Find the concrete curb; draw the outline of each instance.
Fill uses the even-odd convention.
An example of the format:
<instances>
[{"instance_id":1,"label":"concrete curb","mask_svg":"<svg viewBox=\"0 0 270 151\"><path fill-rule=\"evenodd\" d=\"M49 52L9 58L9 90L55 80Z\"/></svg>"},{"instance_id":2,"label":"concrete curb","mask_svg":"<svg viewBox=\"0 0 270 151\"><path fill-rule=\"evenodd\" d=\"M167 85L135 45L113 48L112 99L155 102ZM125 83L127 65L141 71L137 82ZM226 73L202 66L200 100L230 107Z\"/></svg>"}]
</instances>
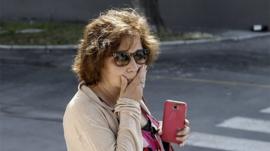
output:
<instances>
[{"instance_id":1,"label":"concrete curb","mask_svg":"<svg viewBox=\"0 0 270 151\"><path fill-rule=\"evenodd\" d=\"M196 40L178 41L165 41L161 43L161 48L168 49L172 47L174 47L174 48L181 45L199 44L213 43L217 42L234 41L249 40L249 39L265 37L270 36L270 32L266 32L268 33L259 33L255 34L255 33L251 35L238 36L230 37L218 37L214 39L208 39Z\"/></svg>"},{"instance_id":2,"label":"concrete curb","mask_svg":"<svg viewBox=\"0 0 270 151\"><path fill-rule=\"evenodd\" d=\"M20 49L21 50L27 50L31 49L40 50L53 50L51 49L56 50L72 50L77 49L77 45L0 45L0 49L16 50Z\"/></svg>"},{"instance_id":3,"label":"concrete curb","mask_svg":"<svg viewBox=\"0 0 270 151\"><path fill-rule=\"evenodd\" d=\"M250 39L263 37L270 36L270 32L266 32L268 33L255 33L247 35L242 36L226 37L218 37L214 39L210 39L192 40L187 40L169 41L165 41L161 42L161 46L160 44L161 49L168 49L177 47L182 45L201 44L211 43L227 41L237 41L246 40ZM0 43L0 50L36 50L45 51L58 50L73 51L77 49L78 47L78 45L70 45L72 44L64 45L1 45Z\"/></svg>"}]
</instances>

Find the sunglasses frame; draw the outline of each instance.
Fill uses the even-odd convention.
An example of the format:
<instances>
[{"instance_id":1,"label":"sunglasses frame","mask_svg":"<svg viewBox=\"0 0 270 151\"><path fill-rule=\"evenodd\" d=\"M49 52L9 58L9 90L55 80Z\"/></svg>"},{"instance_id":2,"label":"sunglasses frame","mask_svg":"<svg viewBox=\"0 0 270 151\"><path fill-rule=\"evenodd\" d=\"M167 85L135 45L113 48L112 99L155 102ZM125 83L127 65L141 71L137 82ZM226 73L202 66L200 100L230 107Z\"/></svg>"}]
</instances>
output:
<instances>
[{"instance_id":1,"label":"sunglasses frame","mask_svg":"<svg viewBox=\"0 0 270 151\"><path fill-rule=\"evenodd\" d=\"M131 60L131 57L133 57L136 63L141 65L146 63L148 59L149 55L149 50L144 48L136 50L134 53L129 53L126 51L116 51L112 53L113 58L116 65L121 67L125 66L129 64ZM128 62L125 64L120 65L115 62L117 62L116 59L117 55L116 57L116 53L120 53L118 52L122 53L127 54L128 58ZM146 57L144 58L146 58L144 63L139 63L139 61L134 58L136 57L134 57L138 51L142 51L143 50L144 52Z\"/></svg>"}]
</instances>

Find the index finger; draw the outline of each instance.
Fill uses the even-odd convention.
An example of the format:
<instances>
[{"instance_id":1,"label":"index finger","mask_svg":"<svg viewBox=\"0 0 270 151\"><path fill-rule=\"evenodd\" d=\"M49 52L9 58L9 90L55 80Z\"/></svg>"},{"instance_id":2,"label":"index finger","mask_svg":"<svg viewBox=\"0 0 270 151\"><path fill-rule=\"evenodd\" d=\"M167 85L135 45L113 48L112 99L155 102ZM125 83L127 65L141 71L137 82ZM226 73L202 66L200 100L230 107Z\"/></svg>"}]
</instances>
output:
<instances>
[{"instance_id":1,"label":"index finger","mask_svg":"<svg viewBox=\"0 0 270 151\"><path fill-rule=\"evenodd\" d=\"M131 83L135 83L134 82L138 84L140 84L141 80L142 79L144 75L143 76L146 67L145 66L144 64L142 67L141 66L135 77L131 82Z\"/></svg>"}]
</instances>

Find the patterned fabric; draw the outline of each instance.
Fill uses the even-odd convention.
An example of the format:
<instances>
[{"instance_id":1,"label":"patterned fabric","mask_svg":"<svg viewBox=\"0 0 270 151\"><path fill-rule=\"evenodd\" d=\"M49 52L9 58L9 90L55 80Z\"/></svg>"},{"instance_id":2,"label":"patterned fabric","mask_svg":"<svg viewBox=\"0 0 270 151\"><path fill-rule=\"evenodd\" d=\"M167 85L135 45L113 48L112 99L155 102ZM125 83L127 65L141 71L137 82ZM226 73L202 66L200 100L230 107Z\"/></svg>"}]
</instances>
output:
<instances>
[{"instance_id":1,"label":"patterned fabric","mask_svg":"<svg viewBox=\"0 0 270 151\"><path fill-rule=\"evenodd\" d=\"M142 112L144 116L148 121L146 125L142 128L143 144L143 151L173 151L173 150L172 146L168 143L164 142L162 142L160 136L158 135L158 131L159 123L154 117L150 115L145 111L142 108Z\"/></svg>"}]
</instances>

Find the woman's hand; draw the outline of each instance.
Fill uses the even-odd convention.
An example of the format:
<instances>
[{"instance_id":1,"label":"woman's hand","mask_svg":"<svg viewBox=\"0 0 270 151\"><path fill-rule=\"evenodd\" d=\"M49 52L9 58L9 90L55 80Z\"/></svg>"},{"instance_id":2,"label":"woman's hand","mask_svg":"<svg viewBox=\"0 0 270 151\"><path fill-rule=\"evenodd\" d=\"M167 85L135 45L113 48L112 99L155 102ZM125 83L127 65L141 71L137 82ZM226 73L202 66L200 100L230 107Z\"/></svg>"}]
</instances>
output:
<instances>
[{"instance_id":1,"label":"woman's hand","mask_svg":"<svg viewBox=\"0 0 270 151\"><path fill-rule=\"evenodd\" d=\"M176 140L182 143L179 144L179 146L184 146L184 144L185 144L188 137L189 137L190 131L189 122L186 118L185 120L185 128L183 129L178 130L176 136ZM160 123L159 121L160 125L158 133L160 135L162 135L162 123L164 122L160 121Z\"/></svg>"},{"instance_id":2,"label":"woman's hand","mask_svg":"<svg viewBox=\"0 0 270 151\"><path fill-rule=\"evenodd\" d=\"M146 73L146 65L143 65L139 70L133 80L128 84L128 80L123 76L121 76L121 83L120 98L127 98L139 101L140 100L142 99L143 93L143 88L145 83Z\"/></svg>"},{"instance_id":3,"label":"woman's hand","mask_svg":"<svg viewBox=\"0 0 270 151\"><path fill-rule=\"evenodd\" d=\"M185 144L187 139L189 136L190 131L189 122L186 118L185 121L185 128L183 129L181 129L177 132L176 137L177 135L176 140L177 140L182 143L179 144L179 146L184 146L184 144Z\"/></svg>"}]
</instances>

